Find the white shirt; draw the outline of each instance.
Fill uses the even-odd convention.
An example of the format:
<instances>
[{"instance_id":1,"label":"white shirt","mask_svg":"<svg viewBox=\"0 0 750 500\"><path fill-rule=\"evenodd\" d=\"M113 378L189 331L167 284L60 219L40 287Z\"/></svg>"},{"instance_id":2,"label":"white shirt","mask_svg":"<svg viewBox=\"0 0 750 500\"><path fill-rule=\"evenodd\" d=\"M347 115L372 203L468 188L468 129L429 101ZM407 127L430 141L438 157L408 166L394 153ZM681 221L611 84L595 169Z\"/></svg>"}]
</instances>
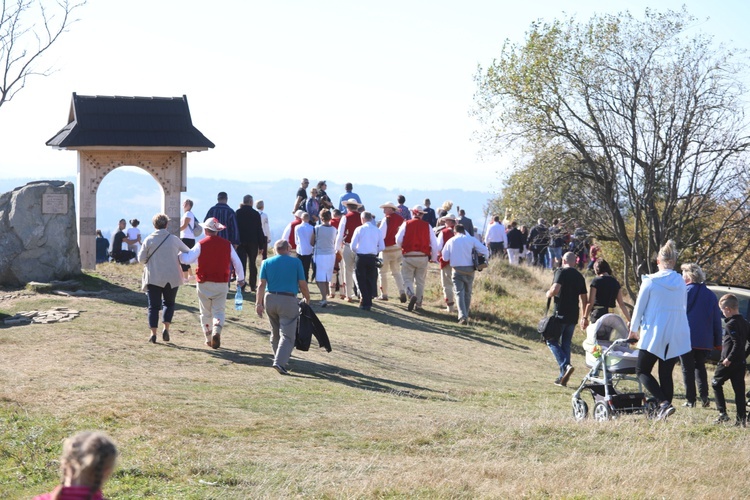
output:
<instances>
[{"instance_id":1,"label":"white shirt","mask_svg":"<svg viewBox=\"0 0 750 500\"><path fill-rule=\"evenodd\" d=\"M376 255L385 248L383 236L378 228L373 221L369 221L356 228L353 234L350 247L352 251L358 254L363 254Z\"/></svg>"},{"instance_id":2,"label":"white shirt","mask_svg":"<svg viewBox=\"0 0 750 500\"><path fill-rule=\"evenodd\" d=\"M195 217L192 211L188 210L188 211L184 213L184 220L188 220L188 224L186 228L181 232L181 237L188 239L196 239L193 230L196 224Z\"/></svg>"},{"instance_id":3,"label":"white shirt","mask_svg":"<svg viewBox=\"0 0 750 500\"><path fill-rule=\"evenodd\" d=\"M496 243L503 242L506 249L508 246L507 233L506 235L505 226L500 222L493 222L487 229L485 235L485 243Z\"/></svg>"},{"instance_id":4,"label":"white shirt","mask_svg":"<svg viewBox=\"0 0 750 500\"><path fill-rule=\"evenodd\" d=\"M295 236L296 251L298 255L311 255L313 252L313 246L311 243L311 238L315 228L308 223L304 222L296 227Z\"/></svg>"},{"instance_id":5,"label":"white shirt","mask_svg":"<svg viewBox=\"0 0 750 500\"><path fill-rule=\"evenodd\" d=\"M267 243L271 241L271 237L269 221L268 217L266 213L262 211L259 211L260 217L261 218L262 228L263 232L267 239Z\"/></svg>"},{"instance_id":6,"label":"white shirt","mask_svg":"<svg viewBox=\"0 0 750 500\"><path fill-rule=\"evenodd\" d=\"M442 256L445 261L450 261L451 267L473 266L472 253L472 249L488 258L489 253L488 248L476 239L476 238L464 233L456 233L445 245L442 250Z\"/></svg>"}]
</instances>

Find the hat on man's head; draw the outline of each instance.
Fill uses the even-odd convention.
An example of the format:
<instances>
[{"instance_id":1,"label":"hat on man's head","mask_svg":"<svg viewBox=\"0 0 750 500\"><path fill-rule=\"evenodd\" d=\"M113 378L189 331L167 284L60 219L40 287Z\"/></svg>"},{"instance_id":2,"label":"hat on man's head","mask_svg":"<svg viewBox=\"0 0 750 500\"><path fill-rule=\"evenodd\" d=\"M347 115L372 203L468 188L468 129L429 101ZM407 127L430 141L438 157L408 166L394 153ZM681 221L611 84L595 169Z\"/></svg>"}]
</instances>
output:
<instances>
[{"instance_id":1,"label":"hat on man's head","mask_svg":"<svg viewBox=\"0 0 750 500\"><path fill-rule=\"evenodd\" d=\"M303 215L306 212L303 210L299 209L294 213L295 217L296 217L301 219Z\"/></svg>"},{"instance_id":2,"label":"hat on man's head","mask_svg":"<svg viewBox=\"0 0 750 500\"><path fill-rule=\"evenodd\" d=\"M344 201L343 204L347 206L352 205L359 207L362 206L356 199L352 198L349 199Z\"/></svg>"},{"instance_id":3,"label":"hat on man's head","mask_svg":"<svg viewBox=\"0 0 750 500\"><path fill-rule=\"evenodd\" d=\"M378 208L390 208L396 210L398 210L398 207L394 203L389 201L379 206L381 207Z\"/></svg>"},{"instance_id":4,"label":"hat on man's head","mask_svg":"<svg viewBox=\"0 0 750 500\"><path fill-rule=\"evenodd\" d=\"M457 219L456 219L455 215L451 214L449 214L442 217L441 218L443 221L447 220L451 221L456 222Z\"/></svg>"},{"instance_id":5,"label":"hat on man's head","mask_svg":"<svg viewBox=\"0 0 750 500\"><path fill-rule=\"evenodd\" d=\"M200 224L203 228L216 232L223 231L226 227L218 221L218 219L212 217L205 220L205 222Z\"/></svg>"},{"instance_id":6,"label":"hat on man's head","mask_svg":"<svg viewBox=\"0 0 750 500\"><path fill-rule=\"evenodd\" d=\"M425 212L422 206L420 205L415 205L411 210L412 213L415 214L424 214Z\"/></svg>"}]
</instances>

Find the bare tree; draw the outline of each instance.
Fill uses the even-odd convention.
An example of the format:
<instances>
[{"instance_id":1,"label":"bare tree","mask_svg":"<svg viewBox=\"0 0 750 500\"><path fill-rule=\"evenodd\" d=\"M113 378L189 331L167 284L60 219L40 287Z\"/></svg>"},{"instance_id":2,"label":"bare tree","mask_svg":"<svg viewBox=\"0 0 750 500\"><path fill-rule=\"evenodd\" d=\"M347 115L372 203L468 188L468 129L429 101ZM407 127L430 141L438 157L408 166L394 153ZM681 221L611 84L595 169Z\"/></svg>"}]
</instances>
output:
<instances>
[{"instance_id":1,"label":"bare tree","mask_svg":"<svg viewBox=\"0 0 750 500\"><path fill-rule=\"evenodd\" d=\"M695 20L684 11L659 13L647 9L644 21L635 20L629 13L596 17L581 25L574 20L533 23L523 45L506 44L499 59L478 74L477 115L484 121L485 140L502 148L516 141L542 149L555 147L569 157L566 172L608 220L608 231L621 245L628 274L638 283L642 272L651 270L651 256L667 239L675 239L692 259L705 262L718 251L728 251L727 238L736 242L750 221L746 160L750 143L743 105L746 92L741 80L743 67L733 51L714 45L707 35L686 33ZM747 245L730 247L741 257L748 250Z\"/></svg>"},{"instance_id":2,"label":"bare tree","mask_svg":"<svg viewBox=\"0 0 750 500\"><path fill-rule=\"evenodd\" d=\"M28 78L34 76L48 76L53 69L46 67L40 67L42 57L58 40L76 20L72 17L75 11L86 3L85 2L73 3L67 0L60 0L53 2L47 2L43 0L1 0L0 25L0 68L2 79L0 83L0 106L9 101L25 86Z\"/></svg>"}]
</instances>

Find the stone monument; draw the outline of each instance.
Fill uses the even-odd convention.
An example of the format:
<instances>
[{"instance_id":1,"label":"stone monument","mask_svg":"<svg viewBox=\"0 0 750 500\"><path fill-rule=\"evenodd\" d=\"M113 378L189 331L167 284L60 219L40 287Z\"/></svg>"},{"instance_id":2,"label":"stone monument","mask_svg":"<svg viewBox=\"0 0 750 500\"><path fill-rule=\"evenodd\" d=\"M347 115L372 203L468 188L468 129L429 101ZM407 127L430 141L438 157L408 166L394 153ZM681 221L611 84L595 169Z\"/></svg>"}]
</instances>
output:
<instances>
[{"instance_id":1,"label":"stone monument","mask_svg":"<svg viewBox=\"0 0 750 500\"><path fill-rule=\"evenodd\" d=\"M61 181L35 181L0 195L0 285L9 286L21 286L31 281L46 281L67 279L81 274L81 261L77 238L77 233L74 186L71 182Z\"/></svg>"}]
</instances>

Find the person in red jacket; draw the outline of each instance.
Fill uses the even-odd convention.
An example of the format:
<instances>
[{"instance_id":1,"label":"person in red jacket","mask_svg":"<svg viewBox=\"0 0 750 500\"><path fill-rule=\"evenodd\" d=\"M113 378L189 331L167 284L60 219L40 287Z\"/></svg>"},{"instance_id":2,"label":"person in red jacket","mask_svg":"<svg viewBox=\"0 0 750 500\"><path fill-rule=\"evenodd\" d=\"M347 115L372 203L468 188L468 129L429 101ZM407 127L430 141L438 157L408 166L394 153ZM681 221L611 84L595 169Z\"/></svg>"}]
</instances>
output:
<instances>
[{"instance_id":1,"label":"person in red jacket","mask_svg":"<svg viewBox=\"0 0 750 500\"><path fill-rule=\"evenodd\" d=\"M421 218L425 213L422 206L418 205L412 208L412 218L401 225L396 235L396 243L401 246L403 258L401 271L409 301L407 308L409 311L421 309L426 275L429 262L437 262L438 247L435 235L430 225Z\"/></svg>"},{"instance_id":2,"label":"person in red jacket","mask_svg":"<svg viewBox=\"0 0 750 500\"><path fill-rule=\"evenodd\" d=\"M404 222L403 218L398 212L398 207L391 201L379 206L383 209L384 217L381 221L379 227L384 239L385 250L381 253L383 264L379 271L380 287L381 295L376 299L386 301L388 300L388 285L387 274L389 270L396 283L399 293L400 302L405 303L407 299L403 279L401 272L402 255L400 246L396 242L396 234L398 230Z\"/></svg>"},{"instance_id":3,"label":"person in red jacket","mask_svg":"<svg viewBox=\"0 0 750 500\"><path fill-rule=\"evenodd\" d=\"M456 312L454 298L454 287L452 279L452 267L450 261L443 258L442 250L445 245L454 235L454 229L456 225L456 218L452 215L448 215L441 218L444 224L437 237L437 243L440 250L438 260L441 272L441 281L447 310L450 314Z\"/></svg>"},{"instance_id":4,"label":"person in red jacket","mask_svg":"<svg viewBox=\"0 0 750 500\"><path fill-rule=\"evenodd\" d=\"M358 297L354 295L355 273L355 264L356 256L350 246L354 231L358 227L362 225L361 216L358 210L362 205L352 198L342 202L347 207L347 213L343 216L338 228L338 234L336 244L336 250L342 250L345 289L346 296L345 301L352 302Z\"/></svg>"},{"instance_id":5,"label":"person in red jacket","mask_svg":"<svg viewBox=\"0 0 750 500\"><path fill-rule=\"evenodd\" d=\"M200 309L200 318L207 345L215 349L220 347L220 339L225 319L225 310L227 294L229 289L230 262L237 273L237 286L241 288L245 284L242 264L232 244L226 239L217 235L225 227L215 218L210 218L200 225L204 228L206 237L199 241L189 254L184 254L180 256L182 263L189 264L197 260L196 276L197 282L197 291Z\"/></svg>"}]
</instances>

